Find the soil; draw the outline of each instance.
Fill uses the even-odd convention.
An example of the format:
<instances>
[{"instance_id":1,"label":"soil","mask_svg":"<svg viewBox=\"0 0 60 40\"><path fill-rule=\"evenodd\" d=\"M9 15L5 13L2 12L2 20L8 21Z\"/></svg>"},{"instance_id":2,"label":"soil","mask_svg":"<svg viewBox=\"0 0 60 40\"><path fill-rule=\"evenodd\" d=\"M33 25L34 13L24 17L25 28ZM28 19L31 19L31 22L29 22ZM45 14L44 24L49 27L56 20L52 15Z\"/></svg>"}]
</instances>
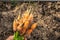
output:
<instances>
[{"instance_id":1,"label":"soil","mask_svg":"<svg viewBox=\"0 0 60 40\"><path fill-rule=\"evenodd\" d=\"M32 13L34 16L34 22L37 22L38 23L37 28L29 35L31 36L26 36L27 40L60 40L60 2L14 2L14 5L13 2L0 2L0 40L7 40L5 39L11 35L13 35L14 31L13 33L12 25L13 26L12 24L14 19L14 17L15 19L18 14L22 15L24 11L25 11L31 7L32 7L31 13L32 12L34 13ZM15 10L16 5L20 7L19 8L17 11L13 12L13 10ZM23 5L22 7L20 6Z\"/></svg>"}]
</instances>

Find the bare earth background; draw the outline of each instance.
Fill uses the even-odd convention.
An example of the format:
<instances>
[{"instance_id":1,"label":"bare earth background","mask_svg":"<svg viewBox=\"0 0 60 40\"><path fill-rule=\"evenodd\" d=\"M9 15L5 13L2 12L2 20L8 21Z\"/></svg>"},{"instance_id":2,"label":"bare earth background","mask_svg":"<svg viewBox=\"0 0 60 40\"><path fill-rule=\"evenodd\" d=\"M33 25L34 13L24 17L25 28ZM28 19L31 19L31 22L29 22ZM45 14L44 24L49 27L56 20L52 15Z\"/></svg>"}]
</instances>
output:
<instances>
[{"instance_id":1,"label":"bare earth background","mask_svg":"<svg viewBox=\"0 0 60 40\"><path fill-rule=\"evenodd\" d=\"M20 15L24 13L23 12L27 10L30 5L33 9L32 11L33 11L32 15L33 13L35 20L34 18L35 23L37 21L38 24L36 29L32 32L30 36L27 37L28 40L60 40L60 2L0 2L0 40L6 40L6 39L9 35L13 35L14 31L13 33L12 26L12 24L15 17L20 13ZM13 12L13 11L16 7L16 5L20 7L19 8L17 11ZM22 8L21 6L22 4Z\"/></svg>"}]
</instances>

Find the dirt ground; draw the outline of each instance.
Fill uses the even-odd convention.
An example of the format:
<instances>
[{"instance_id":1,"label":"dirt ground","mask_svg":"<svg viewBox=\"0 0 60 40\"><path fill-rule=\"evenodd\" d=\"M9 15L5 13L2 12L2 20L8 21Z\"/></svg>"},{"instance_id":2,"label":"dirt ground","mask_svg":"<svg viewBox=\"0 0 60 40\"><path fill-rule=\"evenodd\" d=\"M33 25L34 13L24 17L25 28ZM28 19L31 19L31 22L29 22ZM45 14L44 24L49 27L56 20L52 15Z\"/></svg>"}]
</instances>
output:
<instances>
[{"instance_id":1,"label":"dirt ground","mask_svg":"<svg viewBox=\"0 0 60 40\"><path fill-rule=\"evenodd\" d=\"M18 2L12 3L14 2L10 3L12 2L0 2L0 40L6 40L6 39L9 35L13 35L13 33L14 33L12 29L12 24L15 17L16 19L16 16L20 13L21 16L25 10L26 11L30 6L31 6L33 10L30 11L34 13L32 13L34 16L34 22L37 22L38 24L36 29L32 32L30 36L27 37L27 40L60 40L60 2ZM12 11L16 9L15 8L16 5L19 6L18 10L14 12ZM22 5L22 6L21 7L21 5Z\"/></svg>"}]
</instances>

